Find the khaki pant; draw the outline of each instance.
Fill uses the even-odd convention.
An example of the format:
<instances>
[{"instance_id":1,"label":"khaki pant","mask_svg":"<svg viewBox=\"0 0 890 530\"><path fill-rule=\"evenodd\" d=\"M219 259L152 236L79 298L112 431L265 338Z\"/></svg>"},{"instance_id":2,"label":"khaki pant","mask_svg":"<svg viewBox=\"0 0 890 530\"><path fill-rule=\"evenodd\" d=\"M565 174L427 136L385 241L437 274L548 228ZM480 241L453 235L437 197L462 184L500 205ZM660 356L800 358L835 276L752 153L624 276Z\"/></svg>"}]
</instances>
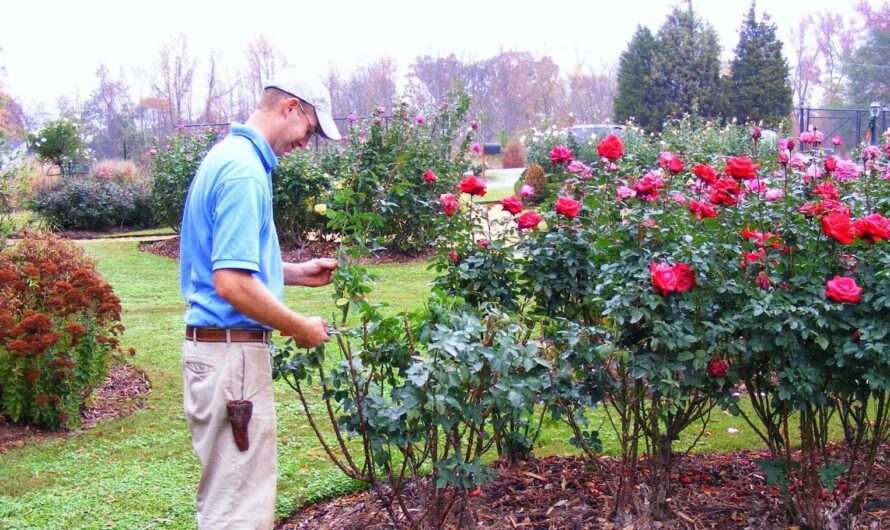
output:
<instances>
[{"instance_id":1,"label":"khaki pant","mask_svg":"<svg viewBox=\"0 0 890 530\"><path fill-rule=\"evenodd\" d=\"M276 422L274 408L270 349L266 344L238 342L226 343L197 342L186 340L182 348L184 394L183 398L185 415L191 434L193 447L201 462L202 470L197 496L197 519L200 530L268 530L274 526L277 460L276 445ZM253 401L253 414L248 426L249 450L242 453L236 446L227 416L226 404L229 399L244 399Z\"/></svg>"}]
</instances>

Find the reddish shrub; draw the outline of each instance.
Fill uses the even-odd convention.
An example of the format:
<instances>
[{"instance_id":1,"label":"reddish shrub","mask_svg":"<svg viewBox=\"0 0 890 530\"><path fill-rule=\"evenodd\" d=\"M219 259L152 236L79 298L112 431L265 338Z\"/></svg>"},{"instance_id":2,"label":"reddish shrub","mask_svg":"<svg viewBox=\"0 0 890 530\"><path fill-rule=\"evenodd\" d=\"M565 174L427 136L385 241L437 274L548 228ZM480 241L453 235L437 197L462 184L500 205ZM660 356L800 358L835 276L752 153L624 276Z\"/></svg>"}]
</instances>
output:
<instances>
[{"instance_id":1,"label":"reddish shrub","mask_svg":"<svg viewBox=\"0 0 890 530\"><path fill-rule=\"evenodd\" d=\"M521 142L516 138L512 138L505 147L502 162L502 168L518 168L525 167L526 163L526 154L525 149Z\"/></svg>"},{"instance_id":2,"label":"reddish shrub","mask_svg":"<svg viewBox=\"0 0 890 530\"><path fill-rule=\"evenodd\" d=\"M120 322L121 304L110 286L96 270L92 261L74 244L47 234L27 233L20 244L0 252L0 413L12 419L50 428L76 425L85 396L105 377L111 353L119 353L119 336L124 329Z\"/></svg>"}]
</instances>

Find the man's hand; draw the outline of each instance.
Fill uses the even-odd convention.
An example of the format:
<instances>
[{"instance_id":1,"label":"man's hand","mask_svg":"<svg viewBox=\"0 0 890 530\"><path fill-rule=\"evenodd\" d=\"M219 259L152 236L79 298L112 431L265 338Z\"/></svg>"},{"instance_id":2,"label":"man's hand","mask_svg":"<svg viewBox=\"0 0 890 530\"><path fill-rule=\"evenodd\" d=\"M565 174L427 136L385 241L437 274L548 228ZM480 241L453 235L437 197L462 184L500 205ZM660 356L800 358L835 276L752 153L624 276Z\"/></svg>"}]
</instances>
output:
<instances>
[{"instance_id":1,"label":"man's hand","mask_svg":"<svg viewBox=\"0 0 890 530\"><path fill-rule=\"evenodd\" d=\"M330 258L320 258L297 264L284 264L285 285L297 285L309 287L319 287L331 283L334 270L338 269L338 264L337 260Z\"/></svg>"},{"instance_id":2,"label":"man's hand","mask_svg":"<svg viewBox=\"0 0 890 530\"><path fill-rule=\"evenodd\" d=\"M324 321L319 317L315 316L307 318L301 320L297 328L292 330L283 331L282 334L292 337L297 345L303 348L313 348L321 345L328 341L330 338L326 331L326 327Z\"/></svg>"}]
</instances>

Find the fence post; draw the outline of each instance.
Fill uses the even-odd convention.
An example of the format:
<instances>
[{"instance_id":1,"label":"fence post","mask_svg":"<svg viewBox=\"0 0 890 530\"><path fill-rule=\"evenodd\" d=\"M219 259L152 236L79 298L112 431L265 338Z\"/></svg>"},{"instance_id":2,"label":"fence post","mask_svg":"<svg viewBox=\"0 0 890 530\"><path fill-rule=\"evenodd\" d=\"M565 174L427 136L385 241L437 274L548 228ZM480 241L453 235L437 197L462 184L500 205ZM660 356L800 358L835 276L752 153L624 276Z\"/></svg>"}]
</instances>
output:
<instances>
[{"instance_id":1,"label":"fence post","mask_svg":"<svg viewBox=\"0 0 890 530\"><path fill-rule=\"evenodd\" d=\"M881 111L881 134L885 134L884 133L887 129L887 107L885 106Z\"/></svg>"},{"instance_id":2,"label":"fence post","mask_svg":"<svg viewBox=\"0 0 890 530\"><path fill-rule=\"evenodd\" d=\"M802 99L799 104L799 134L803 132L804 132L804 103Z\"/></svg>"},{"instance_id":3,"label":"fence post","mask_svg":"<svg viewBox=\"0 0 890 530\"><path fill-rule=\"evenodd\" d=\"M861 111L857 110L856 113L855 125L855 129L856 141L857 145L861 143Z\"/></svg>"}]
</instances>

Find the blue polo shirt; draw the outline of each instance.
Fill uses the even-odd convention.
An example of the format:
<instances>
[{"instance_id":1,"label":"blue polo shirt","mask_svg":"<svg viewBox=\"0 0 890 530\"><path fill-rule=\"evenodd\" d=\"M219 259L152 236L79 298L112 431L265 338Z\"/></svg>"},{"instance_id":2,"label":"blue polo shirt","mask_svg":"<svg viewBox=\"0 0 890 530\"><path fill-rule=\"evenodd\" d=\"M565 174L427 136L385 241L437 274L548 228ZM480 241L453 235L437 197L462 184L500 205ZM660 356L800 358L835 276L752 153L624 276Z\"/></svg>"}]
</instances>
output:
<instances>
[{"instance_id":1,"label":"blue polo shirt","mask_svg":"<svg viewBox=\"0 0 890 530\"><path fill-rule=\"evenodd\" d=\"M271 172L277 165L277 158L268 143L255 129L239 123L232 123L229 135L210 150L200 165L187 195L181 229L180 256L181 290L188 307L185 317L186 324L198 327L237 328L262 328L266 327L240 313L215 292L212 272L221 269L238 269L249 271L279 299L283 300L283 276L281 254L273 217Z\"/></svg>"}]
</instances>

